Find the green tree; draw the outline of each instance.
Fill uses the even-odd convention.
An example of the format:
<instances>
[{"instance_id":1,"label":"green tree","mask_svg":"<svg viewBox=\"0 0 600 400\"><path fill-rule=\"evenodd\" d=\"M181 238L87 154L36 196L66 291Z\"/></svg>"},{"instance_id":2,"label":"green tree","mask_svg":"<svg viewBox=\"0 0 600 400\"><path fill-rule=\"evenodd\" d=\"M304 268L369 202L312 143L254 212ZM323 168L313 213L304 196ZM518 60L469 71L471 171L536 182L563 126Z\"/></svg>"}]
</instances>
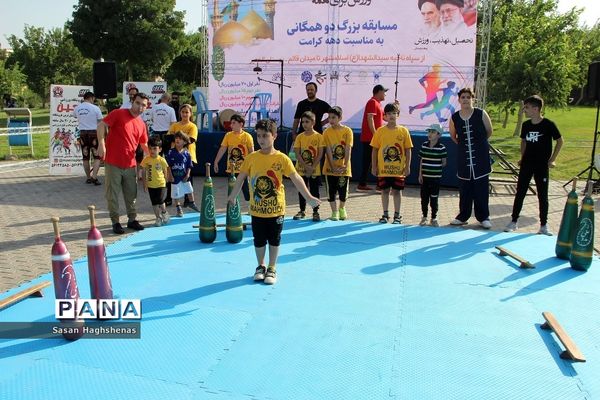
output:
<instances>
[{"instance_id":1,"label":"green tree","mask_svg":"<svg viewBox=\"0 0 600 400\"><path fill-rule=\"evenodd\" d=\"M49 88L51 84L91 84L91 60L84 58L74 44L68 31L64 29L56 28L47 31L43 28L29 26L25 25L23 39L12 34L8 39L13 51L6 62L6 66L10 68L18 64L26 76L27 86L43 100L44 104L49 97Z\"/></svg>"},{"instance_id":2,"label":"green tree","mask_svg":"<svg viewBox=\"0 0 600 400\"><path fill-rule=\"evenodd\" d=\"M71 32L76 45L84 55L93 59L103 58L125 64L128 80L150 79L164 73L174 58L179 54L180 42L183 37L184 21L184 12L174 11L175 0L79 0L72 15L73 19L67 22L66 26Z\"/></svg>"},{"instance_id":3,"label":"green tree","mask_svg":"<svg viewBox=\"0 0 600 400\"><path fill-rule=\"evenodd\" d=\"M505 114L505 125L509 113L518 110L518 120L514 135L519 135L522 116L520 101L533 94L540 94L549 106L566 106L570 91L580 79L580 59L583 48L580 35L577 35L579 10L575 9L561 15L557 10L557 0L493 0L493 18L491 33L488 78L488 86L489 100L499 105Z\"/></svg>"},{"instance_id":4,"label":"green tree","mask_svg":"<svg viewBox=\"0 0 600 400\"><path fill-rule=\"evenodd\" d=\"M16 64L9 68L5 67L5 61L0 59L0 95L5 95L18 96L22 95L26 88L26 75L22 72L20 67Z\"/></svg>"},{"instance_id":5,"label":"green tree","mask_svg":"<svg viewBox=\"0 0 600 400\"><path fill-rule=\"evenodd\" d=\"M165 74L165 79L169 82L169 86L176 80L192 85L192 87L198 86L202 86L201 77L201 73L203 66L208 62L205 60L206 36L206 29L201 28L198 32L187 34L181 42L181 53L175 58Z\"/></svg>"}]
</instances>

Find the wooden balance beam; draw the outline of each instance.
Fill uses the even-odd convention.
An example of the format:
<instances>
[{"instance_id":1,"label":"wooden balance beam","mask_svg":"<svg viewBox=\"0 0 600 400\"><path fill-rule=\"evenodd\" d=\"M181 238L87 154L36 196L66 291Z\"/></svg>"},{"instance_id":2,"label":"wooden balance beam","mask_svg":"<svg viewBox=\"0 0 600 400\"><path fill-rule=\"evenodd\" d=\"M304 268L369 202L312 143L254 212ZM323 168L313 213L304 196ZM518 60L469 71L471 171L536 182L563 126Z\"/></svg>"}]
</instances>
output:
<instances>
[{"instance_id":1,"label":"wooden balance beam","mask_svg":"<svg viewBox=\"0 0 600 400\"><path fill-rule=\"evenodd\" d=\"M42 289L51 285L51 281L45 281L38 284L25 289L18 292L4 299L0 300L0 310L8 307L28 297L43 297Z\"/></svg>"},{"instance_id":2,"label":"wooden balance beam","mask_svg":"<svg viewBox=\"0 0 600 400\"><path fill-rule=\"evenodd\" d=\"M551 312L542 312L542 314L546 322L540 327L545 330L552 330L556 335L565 348L566 350L559 355L563 359L568 359L577 362L586 362L585 358L577 346L558 322Z\"/></svg>"},{"instance_id":3,"label":"wooden balance beam","mask_svg":"<svg viewBox=\"0 0 600 400\"><path fill-rule=\"evenodd\" d=\"M519 267L522 268L535 268L535 265L526 260L518 255L500 246L495 246L496 249L499 250L499 255L502 256L508 256L514 259L520 263Z\"/></svg>"}]
</instances>

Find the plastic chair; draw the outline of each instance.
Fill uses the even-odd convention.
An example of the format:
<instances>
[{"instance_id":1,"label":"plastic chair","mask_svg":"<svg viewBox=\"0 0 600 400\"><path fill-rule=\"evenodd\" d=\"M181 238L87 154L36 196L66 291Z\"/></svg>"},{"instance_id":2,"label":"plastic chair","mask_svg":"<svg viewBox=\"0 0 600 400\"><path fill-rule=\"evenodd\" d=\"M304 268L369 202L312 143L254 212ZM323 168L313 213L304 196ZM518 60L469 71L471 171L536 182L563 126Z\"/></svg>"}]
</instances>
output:
<instances>
[{"instance_id":1,"label":"plastic chair","mask_svg":"<svg viewBox=\"0 0 600 400\"><path fill-rule=\"evenodd\" d=\"M198 127L199 131L203 132L214 133L213 126L214 126L213 121L214 120L218 121L218 110L212 110L208 109L207 101L203 93L199 90L194 90L192 94L197 106L196 123Z\"/></svg>"},{"instance_id":2,"label":"plastic chair","mask_svg":"<svg viewBox=\"0 0 600 400\"><path fill-rule=\"evenodd\" d=\"M272 99L272 93L260 92L256 93L248 113L249 116L248 121L248 125L251 126L252 115L256 114L256 120L265 119L269 117L269 112L268 108Z\"/></svg>"}]
</instances>

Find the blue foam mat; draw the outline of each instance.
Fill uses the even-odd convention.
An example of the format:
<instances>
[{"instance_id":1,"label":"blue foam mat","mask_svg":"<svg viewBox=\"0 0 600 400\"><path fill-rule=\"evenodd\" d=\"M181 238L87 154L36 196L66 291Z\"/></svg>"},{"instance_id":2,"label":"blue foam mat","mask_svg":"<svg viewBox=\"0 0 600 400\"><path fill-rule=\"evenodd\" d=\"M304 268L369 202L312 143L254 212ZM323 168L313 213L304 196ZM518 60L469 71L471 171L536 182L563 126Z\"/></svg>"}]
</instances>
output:
<instances>
[{"instance_id":1,"label":"blue foam mat","mask_svg":"<svg viewBox=\"0 0 600 400\"><path fill-rule=\"evenodd\" d=\"M474 398L583 399L600 398L599 345L595 339L600 327L600 264L596 258L586 274L572 270L567 262L553 258L555 237L447 228L384 225L350 221L317 223L285 220L276 286L252 282L255 260L250 229L240 244L228 244L221 229L214 244L201 244L194 228L198 216L191 214L160 228L149 228L107 247L115 297L142 299L142 336L140 340L83 339L78 341L17 339L0 341L0 399L48 399L85 394L89 399L384 399L459 399ZM29 298L0 312L0 321L54 321L53 288L47 288L44 298ZM552 311L583 352L588 363L573 363L559 358L562 348L554 335L541 329L542 311ZM522 270L514 260L497 255L496 244L515 251L536 265L533 270ZM86 259L75 262L81 297L89 297ZM36 281L53 279L46 275Z\"/></svg>"}]
</instances>

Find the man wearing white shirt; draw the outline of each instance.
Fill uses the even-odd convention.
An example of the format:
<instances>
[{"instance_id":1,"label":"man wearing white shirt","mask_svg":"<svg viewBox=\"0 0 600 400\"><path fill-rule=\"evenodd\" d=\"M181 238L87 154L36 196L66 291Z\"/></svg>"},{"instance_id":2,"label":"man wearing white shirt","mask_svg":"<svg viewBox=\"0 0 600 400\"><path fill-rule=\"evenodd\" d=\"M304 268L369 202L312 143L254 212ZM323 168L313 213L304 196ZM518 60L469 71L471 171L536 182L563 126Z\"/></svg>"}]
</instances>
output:
<instances>
[{"instance_id":1,"label":"man wearing white shirt","mask_svg":"<svg viewBox=\"0 0 600 400\"><path fill-rule=\"evenodd\" d=\"M134 100L135 96L139 91L136 87L131 87L128 91L128 99L127 101L124 97L124 101L120 109L130 109Z\"/></svg>"},{"instance_id":2,"label":"man wearing white shirt","mask_svg":"<svg viewBox=\"0 0 600 400\"><path fill-rule=\"evenodd\" d=\"M164 93L161 97L159 103L153 106L151 110L152 130L154 135L159 135L163 144L163 155L170 149L170 141L165 140L165 136L171 125L177 121L175 111L169 104L171 97L168 93ZM166 146L168 141L168 147Z\"/></svg>"},{"instance_id":3,"label":"man wearing white shirt","mask_svg":"<svg viewBox=\"0 0 600 400\"><path fill-rule=\"evenodd\" d=\"M95 98L94 93L88 91L84 95L84 101L74 109L73 114L78 119L79 136L83 157L83 166L87 177L86 182L87 184L101 185L97 177L100 164L100 158L98 154L97 126L103 117L99 107L94 104ZM90 156L94 159L92 167L90 169Z\"/></svg>"}]
</instances>

